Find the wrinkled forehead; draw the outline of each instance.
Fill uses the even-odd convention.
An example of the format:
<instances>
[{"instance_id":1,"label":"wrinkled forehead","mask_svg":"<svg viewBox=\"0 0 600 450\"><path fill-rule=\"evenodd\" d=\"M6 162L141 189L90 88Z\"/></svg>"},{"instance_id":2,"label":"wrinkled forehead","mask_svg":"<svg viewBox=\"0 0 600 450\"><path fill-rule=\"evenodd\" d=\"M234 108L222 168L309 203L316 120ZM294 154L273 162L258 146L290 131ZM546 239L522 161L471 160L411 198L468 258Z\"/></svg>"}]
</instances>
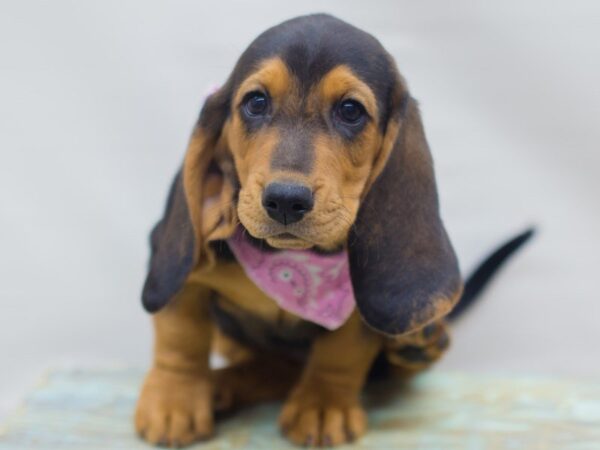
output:
<instances>
[{"instance_id":1,"label":"wrinkled forehead","mask_svg":"<svg viewBox=\"0 0 600 450\"><path fill-rule=\"evenodd\" d=\"M307 92L326 75L336 68L342 66L347 68L371 89L378 103L377 108L383 115L387 109L387 100L391 97L397 78L397 74L392 59L374 37L344 22L329 16L319 15L294 19L267 30L256 39L241 56L232 75L233 87L236 91L246 79L263 66L265 61L275 58L280 59L299 86L301 92Z\"/></svg>"}]
</instances>

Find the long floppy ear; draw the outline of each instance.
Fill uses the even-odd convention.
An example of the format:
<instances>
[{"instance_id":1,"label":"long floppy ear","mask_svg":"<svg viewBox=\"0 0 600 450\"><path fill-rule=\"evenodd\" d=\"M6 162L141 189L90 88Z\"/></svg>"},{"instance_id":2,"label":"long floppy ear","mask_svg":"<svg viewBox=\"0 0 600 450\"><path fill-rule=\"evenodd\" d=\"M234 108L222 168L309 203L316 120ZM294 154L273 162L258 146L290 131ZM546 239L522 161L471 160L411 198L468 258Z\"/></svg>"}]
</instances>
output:
<instances>
[{"instance_id":1,"label":"long floppy ear","mask_svg":"<svg viewBox=\"0 0 600 450\"><path fill-rule=\"evenodd\" d=\"M142 291L142 302L145 309L150 312L156 312L166 305L181 289L191 271L200 265L214 261L214 255L208 245L210 241L224 238L232 233L236 219L233 198L235 194L235 176L232 163L227 159L227 151L221 143L221 132L229 110L229 92L227 84L207 99L189 142L182 170L177 173L172 185L163 217L151 232L151 255L148 274Z\"/></svg>"},{"instance_id":2,"label":"long floppy ear","mask_svg":"<svg viewBox=\"0 0 600 450\"><path fill-rule=\"evenodd\" d=\"M152 230L150 238L151 248L151 255L148 272L142 293L142 302L145 309L149 312L155 312L161 309L177 292L182 286L193 266L194 235L183 190L182 175L178 172L172 183L163 217Z\"/></svg>"},{"instance_id":3,"label":"long floppy ear","mask_svg":"<svg viewBox=\"0 0 600 450\"><path fill-rule=\"evenodd\" d=\"M416 101L406 95L389 121L381 155L375 165L383 166L363 200L349 240L350 269L358 308L368 326L388 335L398 335L412 331L446 315L458 300L462 289L457 259L439 215L438 199L431 155L426 141Z\"/></svg>"},{"instance_id":4,"label":"long floppy ear","mask_svg":"<svg viewBox=\"0 0 600 450\"><path fill-rule=\"evenodd\" d=\"M212 241L228 238L233 233L237 220L234 198L237 193L238 181L232 157L222 133L229 114L232 91L232 83L231 78L225 85L208 98L201 113L200 118L190 141L183 166L183 184L195 237L194 248L194 259L195 265L215 264L214 254L209 245Z\"/></svg>"}]
</instances>

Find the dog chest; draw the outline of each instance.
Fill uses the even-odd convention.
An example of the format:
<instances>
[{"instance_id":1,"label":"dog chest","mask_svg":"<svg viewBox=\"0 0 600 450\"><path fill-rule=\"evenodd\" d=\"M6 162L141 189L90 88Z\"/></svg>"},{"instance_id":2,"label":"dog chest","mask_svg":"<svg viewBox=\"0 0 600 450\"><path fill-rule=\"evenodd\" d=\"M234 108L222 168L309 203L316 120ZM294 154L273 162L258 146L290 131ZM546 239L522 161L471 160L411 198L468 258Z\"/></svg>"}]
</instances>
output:
<instances>
[{"instance_id":1,"label":"dog chest","mask_svg":"<svg viewBox=\"0 0 600 450\"><path fill-rule=\"evenodd\" d=\"M235 260L231 261L218 260L216 266L208 272L196 272L191 275L190 280L204 285L212 289L215 293L212 303L211 308L215 322L223 333L240 342L257 348L290 352L304 352L314 337L324 330L323 328L282 309L247 277L243 269Z\"/></svg>"}]
</instances>

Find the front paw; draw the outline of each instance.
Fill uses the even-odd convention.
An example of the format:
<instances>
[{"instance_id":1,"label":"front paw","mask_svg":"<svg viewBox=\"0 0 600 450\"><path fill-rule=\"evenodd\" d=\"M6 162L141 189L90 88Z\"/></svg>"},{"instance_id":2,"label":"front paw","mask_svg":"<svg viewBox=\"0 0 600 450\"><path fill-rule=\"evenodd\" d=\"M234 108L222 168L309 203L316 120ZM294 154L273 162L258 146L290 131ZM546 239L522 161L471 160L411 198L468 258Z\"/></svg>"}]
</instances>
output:
<instances>
[{"instance_id":1,"label":"front paw","mask_svg":"<svg viewBox=\"0 0 600 450\"><path fill-rule=\"evenodd\" d=\"M174 447L181 447L197 441L209 438L213 432L212 393L211 383L208 376L183 373L162 369L154 368L147 375L139 398L135 415L135 424L136 430L141 437L152 444Z\"/></svg>"},{"instance_id":2,"label":"front paw","mask_svg":"<svg viewBox=\"0 0 600 450\"><path fill-rule=\"evenodd\" d=\"M279 423L282 433L293 443L306 446L332 446L354 441L365 433L367 426L367 417L359 401L358 392L322 383L315 382L302 384L295 389L285 404L279 418Z\"/></svg>"}]
</instances>

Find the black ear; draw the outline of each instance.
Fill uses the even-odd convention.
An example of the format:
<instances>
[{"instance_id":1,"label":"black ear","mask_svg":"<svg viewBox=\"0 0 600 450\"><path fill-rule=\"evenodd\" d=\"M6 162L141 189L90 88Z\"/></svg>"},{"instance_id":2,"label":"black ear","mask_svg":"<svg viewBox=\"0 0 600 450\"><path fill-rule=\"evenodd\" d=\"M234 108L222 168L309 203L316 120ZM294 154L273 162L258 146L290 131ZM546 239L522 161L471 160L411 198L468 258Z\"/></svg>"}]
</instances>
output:
<instances>
[{"instance_id":1,"label":"black ear","mask_svg":"<svg viewBox=\"0 0 600 450\"><path fill-rule=\"evenodd\" d=\"M183 167L176 175L171 187L164 215L151 233L151 256L148 274L142 291L142 302L145 309L150 312L156 312L166 305L182 287L191 271L201 262L208 259L208 244L211 240L222 238L232 228L236 219L232 209L231 197L234 193L230 179L223 173L217 161L217 148L223 125L226 119L229 106L230 82L214 93L206 100L189 142Z\"/></svg>"},{"instance_id":2,"label":"black ear","mask_svg":"<svg viewBox=\"0 0 600 450\"><path fill-rule=\"evenodd\" d=\"M362 203L348 242L351 274L358 308L367 324L380 332L391 335L403 334L419 328L447 314L458 300L462 287L457 260L439 215L438 199L431 156L426 140L416 102L409 98L402 113L397 115L387 132L397 134L386 140L391 148L384 167L372 185Z\"/></svg>"},{"instance_id":3,"label":"black ear","mask_svg":"<svg viewBox=\"0 0 600 450\"><path fill-rule=\"evenodd\" d=\"M150 237L151 245L151 255L148 274L142 291L142 302L145 309L152 313L161 309L181 288L192 268L194 260L194 233L187 206L183 188L182 175L179 171L172 183L163 217L153 229Z\"/></svg>"}]
</instances>

